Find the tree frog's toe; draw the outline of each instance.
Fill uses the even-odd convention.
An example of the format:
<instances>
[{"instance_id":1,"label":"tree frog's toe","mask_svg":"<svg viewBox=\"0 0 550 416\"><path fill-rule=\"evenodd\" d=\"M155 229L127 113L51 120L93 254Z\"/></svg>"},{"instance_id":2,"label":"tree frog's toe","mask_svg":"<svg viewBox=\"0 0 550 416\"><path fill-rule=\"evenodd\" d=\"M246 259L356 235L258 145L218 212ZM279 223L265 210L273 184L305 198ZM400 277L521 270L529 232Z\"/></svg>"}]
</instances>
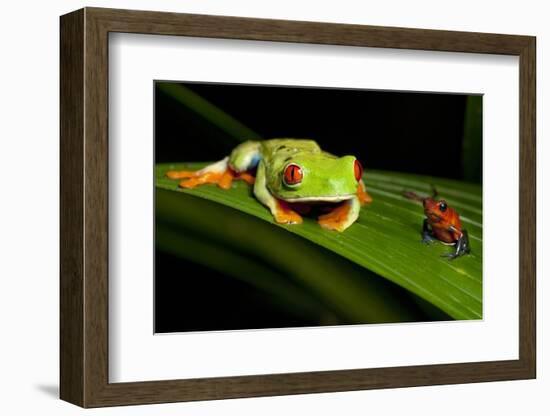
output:
<instances>
[{"instance_id":1,"label":"tree frog's toe","mask_svg":"<svg viewBox=\"0 0 550 416\"><path fill-rule=\"evenodd\" d=\"M190 178L194 176L195 176L196 172L194 171L182 171L170 170L172 171L167 171L165 175L170 179L179 179Z\"/></svg>"},{"instance_id":2,"label":"tree frog's toe","mask_svg":"<svg viewBox=\"0 0 550 416\"><path fill-rule=\"evenodd\" d=\"M357 196L361 205L372 202L372 198L364 188L364 187L360 182L357 189Z\"/></svg>"},{"instance_id":3,"label":"tree frog's toe","mask_svg":"<svg viewBox=\"0 0 550 416\"><path fill-rule=\"evenodd\" d=\"M255 177L249 173L247 172L243 172L238 174L237 179L243 180L244 181L251 185L253 185L255 182Z\"/></svg>"},{"instance_id":4,"label":"tree frog's toe","mask_svg":"<svg viewBox=\"0 0 550 416\"><path fill-rule=\"evenodd\" d=\"M229 169L226 170L226 171L221 174L221 176L217 182L218 186L223 189L227 190L230 189L235 175L233 171Z\"/></svg>"},{"instance_id":5,"label":"tree frog's toe","mask_svg":"<svg viewBox=\"0 0 550 416\"><path fill-rule=\"evenodd\" d=\"M275 218L275 221L280 224L287 224L291 225L294 224L300 224L304 221L303 220L301 216L295 212L287 212L283 213L278 213Z\"/></svg>"},{"instance_id":6,"label":"tree frog's toe","mask_svg":"<svg viewBox=\"0 0 550 416\"><path fill-rule=\"evenodd\" d=\"M212 172L204 172L206 173L196 174L190 178L182 181L179 183L179 187L190 189L194 188L201 185L208 184L219 184L224 176L224 173Z\"/></svg>"},{"instance_id":7,"label":"tree frog's toe","mask_svg":"<svg viewBox=\"0 0 550 416\"><path fill-rule=\"evenodd\" d=\"M274 215L276 222L282 224L301 224L303 221L302 217L296 212L289 207L285 202L281 201L277 201L277 206Z\"/></svg>"},{"instance_id":8,"label":"tree frog's toe","mask_svg":"<svg viewBox=\"0 0 550 416\"><path fill-rule=\"evenodd\" d=\"M359 209L359 199L357 198L342 203L328 213L318 217L318 222L322 228L330 230L342 232L355 222L357 218Z\"/></svg>"}]
</instances>

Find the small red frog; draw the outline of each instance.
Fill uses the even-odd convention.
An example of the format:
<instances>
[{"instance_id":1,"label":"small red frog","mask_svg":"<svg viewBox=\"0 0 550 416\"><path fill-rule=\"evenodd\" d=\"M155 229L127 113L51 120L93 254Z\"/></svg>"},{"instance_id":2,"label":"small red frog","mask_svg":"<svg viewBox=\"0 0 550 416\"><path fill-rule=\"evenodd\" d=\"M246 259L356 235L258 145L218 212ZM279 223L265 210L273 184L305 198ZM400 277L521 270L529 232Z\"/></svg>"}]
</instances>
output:
<instances>
[{"instance_id":1,"label":"small red frog","mask_svg":"<svg viewBox=\"0 0 550 416\"><path fill-rule=\"evenodd\" d=\"M437 200L437 192L434 187L432 197L420 197L416 193L408 191L404 191L404 196L417 201L422 202L426 218L423 222L422 235L422 242L428 244L437 239L443 243L448 245L452 245L456 248L453 253L443 255L451 260L470 252L470 245L467 231L463 229L461 223L459 215L454 209L449 206L445 200Z\"/></svg>"}]
</instances>

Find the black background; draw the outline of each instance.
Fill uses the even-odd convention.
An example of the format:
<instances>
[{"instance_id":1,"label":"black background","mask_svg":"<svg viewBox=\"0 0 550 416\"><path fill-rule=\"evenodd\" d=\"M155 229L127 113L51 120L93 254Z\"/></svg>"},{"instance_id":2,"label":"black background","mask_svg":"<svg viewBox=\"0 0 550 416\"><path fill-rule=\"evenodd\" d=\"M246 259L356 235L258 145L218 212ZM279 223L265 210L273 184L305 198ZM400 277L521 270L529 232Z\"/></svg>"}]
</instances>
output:
<instances>
[{"instance_id":1,"label":"black background","mask_svg":"<svg viewBox=\"0 0 550 416\"><path fill-rule=\"evenodd\" d=\"M220 108L256 132L263 138L290 137L314 139L326 150L338 155L353 154L361 160L366 168L392 170L458 179L462 179L462 149L464 114L467 95L388 92L355 90L203 84L184 84L189 88ZM157 89L155 97L156 121L155 126L156 162L204 161L221 159L229 153L236 143L219 130ZM245 140L258 138L246 136Z\"/></svg>"}]
</instances>

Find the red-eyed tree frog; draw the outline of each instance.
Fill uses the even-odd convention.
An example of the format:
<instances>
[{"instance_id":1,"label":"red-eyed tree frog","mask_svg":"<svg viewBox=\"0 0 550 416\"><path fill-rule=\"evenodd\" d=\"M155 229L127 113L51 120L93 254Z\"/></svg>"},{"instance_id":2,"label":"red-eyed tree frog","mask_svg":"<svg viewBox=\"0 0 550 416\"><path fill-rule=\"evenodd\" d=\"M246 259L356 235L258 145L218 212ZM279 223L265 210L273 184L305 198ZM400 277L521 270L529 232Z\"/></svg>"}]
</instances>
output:
<instances>
[{"instance_id":1,"label":"red-eyed tree frog","mask_svg":"<svg viewBox=\"0 0 550 416\"><path fill-rule=\"evenodd\" d=\"M289 138L260 141L247 141L237 146L228 157L197 171L170 171L166 173L168 178L181 180L179 186L183 188L192 188L204 184L215 184L224 189L230 189L233 179L240 179L254 185L253 191L256 198L270 210L276 222L283 224L302 224L301 213L311 212L311 207L322 206L322 214L318 218L318 223L325 229L343 231L354 223L358 218L361 206L372 201L363 181L363 169L359 161L353 156L338 157L322 150L316 142L311 140ZM256 171L255 177L250 173Z\"/></svg>"}]
</instances>

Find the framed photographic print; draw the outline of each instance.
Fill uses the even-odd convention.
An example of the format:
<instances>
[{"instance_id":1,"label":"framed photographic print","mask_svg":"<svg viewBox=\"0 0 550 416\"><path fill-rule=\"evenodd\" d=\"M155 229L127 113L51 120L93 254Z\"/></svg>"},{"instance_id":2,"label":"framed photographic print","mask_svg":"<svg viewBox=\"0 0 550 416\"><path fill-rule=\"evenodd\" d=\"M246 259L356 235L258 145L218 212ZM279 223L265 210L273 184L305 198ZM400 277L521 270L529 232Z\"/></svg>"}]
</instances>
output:
<instances>
[{"instance_id":1,"label":"framed photographic print","mask_svg":"<svg viewBox=\"0 0 550 416\"><path fill-rule=\"evenodd\" d=\"M535 378L535 37L89 8L61 16L61 398L87 408L91 407Z\"/></svg>"}]
</instances>

